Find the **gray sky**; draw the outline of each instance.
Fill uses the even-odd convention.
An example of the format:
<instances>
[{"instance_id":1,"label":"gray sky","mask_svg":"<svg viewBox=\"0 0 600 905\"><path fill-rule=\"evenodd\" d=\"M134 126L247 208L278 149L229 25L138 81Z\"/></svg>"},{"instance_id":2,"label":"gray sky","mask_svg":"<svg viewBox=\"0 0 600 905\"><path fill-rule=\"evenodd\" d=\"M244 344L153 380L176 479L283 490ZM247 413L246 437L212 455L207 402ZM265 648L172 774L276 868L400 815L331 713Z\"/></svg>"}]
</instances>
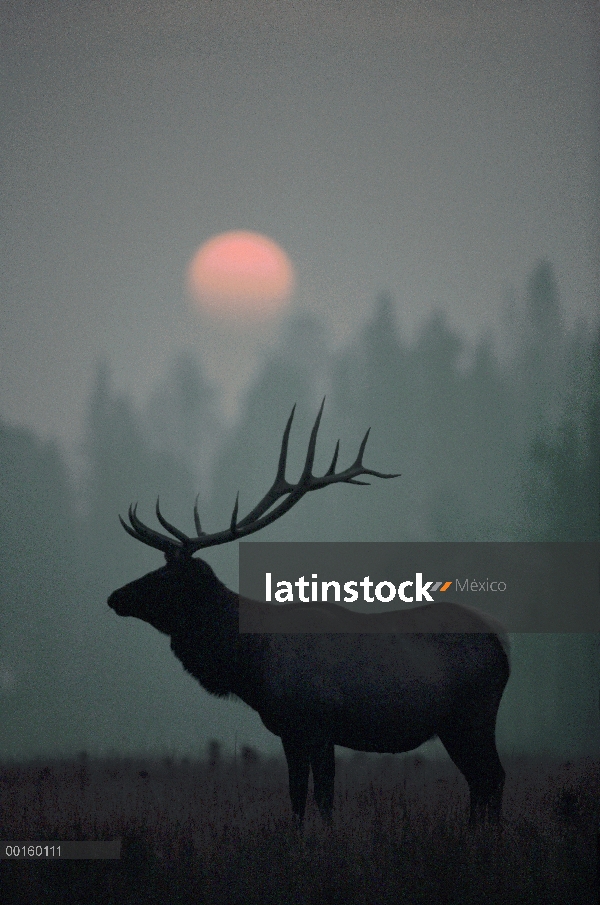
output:
<instances>
[{"instance_id":1,"label":"gray sky","mask_svg":"<svg viewBox=\"0 0 600 905\"><path fill-rule=\"evenodd\" d=\"M399 326L410 336L434 308L446 308L451 323L471 338L498 323L501 302L511 286L520 293L535 261L544 255L554 263L568 319L595 317L597 176L592 158L598 146L593 4L574 2L392 2L388 0L275 2L80 2L33 3L16 0L3 6L2 155L4 177L0 349L0 416L73 444L79 441L95 362L103 354L112 362L117 385L143 401L181 347L196 347L216 375L215 347L232 353L244 343L243 333L219 338L189 310L183 291L184 269L195 248L213 234L226 229L255 229L279 241L294 262L298 282L293 304L323 314L338 344L356 331L379 291L388 289L397 301ZM231 359L242 374L247 366L241 353Z\"/></svg>"}]
</instances>

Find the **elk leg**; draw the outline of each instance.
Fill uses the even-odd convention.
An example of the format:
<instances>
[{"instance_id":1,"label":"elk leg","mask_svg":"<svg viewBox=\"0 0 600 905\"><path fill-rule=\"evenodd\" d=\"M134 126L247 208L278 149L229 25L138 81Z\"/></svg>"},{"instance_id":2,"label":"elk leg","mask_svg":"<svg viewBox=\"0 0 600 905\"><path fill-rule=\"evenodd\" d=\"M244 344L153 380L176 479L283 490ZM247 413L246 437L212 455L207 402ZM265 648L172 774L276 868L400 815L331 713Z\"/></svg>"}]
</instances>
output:
<instances>
[{"instance_id":1,"label":"elk leg","mask_svg":"<svg viewBox=\"0 0 600 905\"><path fill-rule=\"evenodd\" d=\"M498 823L500 819L503 788L505 779L505 773L497 752L494 727L469 733L463 727L462 731L442 733L440 738L452 760L467 780L470 792L470 824L473 825L483 820L488 820L493 823Z\"/></svg>"},{"instance_id":2,"label":"elk leg","mask_svg":"<svg viewBox=\"0 0 600 905\"><path fill-rule=\"evenodd\" d=\"M334 791L335 763L334 745L330 740L323 744L317 745L311 750L310 761L313 773L314 797L324 822L331 823Z\"/></svg>"},{"instance_id":3,"label":"elk leg","mask_svg":"<svg viewBox=\"0 0 600 905\"><path fill-rule=\"evenodd\" d=\"M309 749L306 743L292 736L282 737L282 742L288 766L289 789L293 813L297 823L298 829L302 829L308 791L308 782L310 766Z\"/></svg>"}]
</instances>

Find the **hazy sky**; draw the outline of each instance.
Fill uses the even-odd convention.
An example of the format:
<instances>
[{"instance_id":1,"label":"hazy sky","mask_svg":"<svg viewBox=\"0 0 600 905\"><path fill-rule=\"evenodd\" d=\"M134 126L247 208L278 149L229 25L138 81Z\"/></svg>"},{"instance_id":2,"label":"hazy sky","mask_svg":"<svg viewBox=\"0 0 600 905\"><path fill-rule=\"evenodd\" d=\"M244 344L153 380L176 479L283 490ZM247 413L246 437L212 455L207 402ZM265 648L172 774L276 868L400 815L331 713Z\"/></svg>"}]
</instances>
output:
<instances>
[{"instance_id":1,"label":"hazy sky","mask_svg":"<svg viewBox=\"0 0 600 905\"><path fill-rule=\"evenodd\" d=\"M294 305L322 313L339 343L356 331L380 290L389 290L397 301L399 326L410 335L433 308L446 308L451 323L472 338L498 321L501 302L511 286L520 293L535 262L545 255L554 264L568 318L595 316L596 297L597 109L593 4L559 0L539 2L393 2L386 0L203 2L199 0L35 3L17 0L3 5L2 42L3 234L0 347L0 416L72 443L79 439L96 359L107 355L118 385L142 401L182 346L210 350L211 331L185 303L184 269L195 248L213 234L226 229L253 229L275 238L292 258L298 276Z\"/></svg>"}]
</instances>

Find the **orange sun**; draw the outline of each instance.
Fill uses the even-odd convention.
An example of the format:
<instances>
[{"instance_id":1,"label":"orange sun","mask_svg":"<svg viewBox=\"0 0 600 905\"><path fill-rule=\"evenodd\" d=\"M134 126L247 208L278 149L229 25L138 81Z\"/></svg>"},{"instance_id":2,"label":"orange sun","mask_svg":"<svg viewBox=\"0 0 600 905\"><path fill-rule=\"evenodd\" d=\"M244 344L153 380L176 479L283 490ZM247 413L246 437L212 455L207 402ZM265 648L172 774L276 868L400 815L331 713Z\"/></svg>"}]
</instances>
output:
<instances>
[{"instance_id":1,"label":"orange sun","mask_svg":"<svg viewBox=\"0 0 600 905\"><path fill-rule=\"evenodd\" d=\"M279 245L267 237L258 233L238 230L222 233L213 237L200 247L188 265L187 276L187 288L192 298L200 307L217 316L228 318L243 317L261 318L273 316L285 306L294 286L294 271L289 258Z\"/></svg>"}]
</instances>

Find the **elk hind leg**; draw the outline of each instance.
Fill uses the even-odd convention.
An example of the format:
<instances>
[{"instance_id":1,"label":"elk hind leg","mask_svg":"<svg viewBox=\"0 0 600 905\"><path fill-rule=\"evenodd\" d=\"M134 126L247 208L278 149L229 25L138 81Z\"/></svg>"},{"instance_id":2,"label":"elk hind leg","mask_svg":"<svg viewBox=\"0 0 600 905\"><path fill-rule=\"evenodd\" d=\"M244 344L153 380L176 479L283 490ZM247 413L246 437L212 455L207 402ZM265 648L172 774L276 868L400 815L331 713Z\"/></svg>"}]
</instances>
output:
<instances>
[{"instance_id":1,"label":"elk hind leg","mask_svg":"<svg viewBox=\"0 0 600 905\"><path fill-rule=\"evenodd\" d=\"M296 737L286 736L282 741L288 767L289 792L296 826L298 830L302 829L308 791L308 784L310 765L309 747L306 743Z\"/></svg>"},{"instance_id":2,"label":"elk hind leg","mask_svg":"<svg viewBox=\"0 0 600 905\"><path fill-rule=\"evenodd\" d=\"M470 792L470 826L486 821L496 824L500 821L505 774L497 752L494 728L479 729L477 733L462 728L440 734L440 738L452 760L467 780Z\"/></svg>"},{"instance_id":3,"label":"elk hind leg","mask_svg":"<svg viewBox=\"0 0 600 905\"><path fill-rule=\"evenodd\" d=\"M315 745L311 751L310 760L313 774L314 792L314 797L322 818L327 823L331 823L332 817L334 790L335 766L335 757L334 744L330 741L321 744Z\"/></svg>"}]
</instances>

